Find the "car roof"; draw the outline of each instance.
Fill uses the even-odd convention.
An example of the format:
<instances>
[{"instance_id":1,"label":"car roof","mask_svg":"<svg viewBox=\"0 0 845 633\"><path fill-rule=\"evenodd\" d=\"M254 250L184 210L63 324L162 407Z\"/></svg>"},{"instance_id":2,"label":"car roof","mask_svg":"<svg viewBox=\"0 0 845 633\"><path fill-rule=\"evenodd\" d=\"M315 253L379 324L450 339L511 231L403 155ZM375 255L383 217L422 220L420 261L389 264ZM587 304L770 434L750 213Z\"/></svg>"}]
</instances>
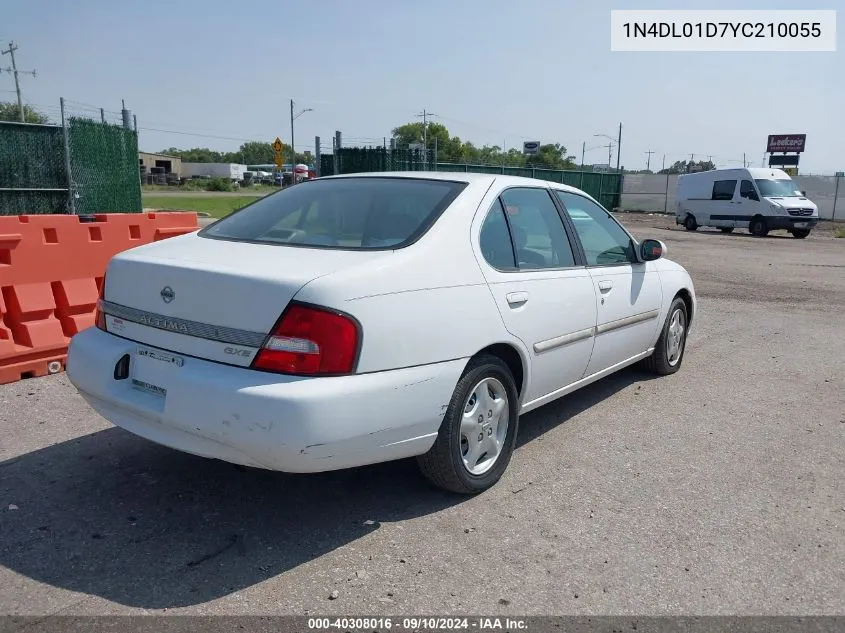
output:
<instances>
[{"instance_id":1,"label":"car roof","mask_svg":"<svg viewBox=\"0 0 845 633\"><path fill-rule=\"evenodd\" d=\"M391 171L386 172L368 172L328 176L321 179L378 177L441 180L466 183L486 183L490 186L494 182L507 186L537 186L550 187L558 190L590 196L583 191L571 186L547 180L516 176L497 174L471 173L454 171Z\"/></svg>"}]
</instances>

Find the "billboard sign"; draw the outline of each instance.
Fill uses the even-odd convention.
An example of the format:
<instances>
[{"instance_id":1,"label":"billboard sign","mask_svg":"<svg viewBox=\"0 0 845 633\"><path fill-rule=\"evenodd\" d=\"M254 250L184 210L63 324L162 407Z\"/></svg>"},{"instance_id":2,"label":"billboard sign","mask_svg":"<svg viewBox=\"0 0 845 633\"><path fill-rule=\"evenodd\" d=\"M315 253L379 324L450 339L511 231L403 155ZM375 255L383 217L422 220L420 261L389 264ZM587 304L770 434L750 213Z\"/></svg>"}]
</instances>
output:
<instances>
[{"instance_id":1,"label":"billboard sign","mask_svg":"<svg viewBox=\"0 0 845 633\"><path fill-rule=\"evenodd\" d=\"M769 158L769 167L780 166L798 166L800 157L798 154L790 155L784 155L772 154Z\"/></svg>"},{"instance_id":2,"label":"billboard sign","mask_svg":"<svg viewBox=\"0 0 845 633\"><path fill-rule=\"evenodd\" d=\"M540 146L540 141L531 141L529 142L524 142L523 147L523 155L534 155L538 154Z\"/></svg>"},{"instance_id":3,"label":"billboard sign","mask_svg":"<svg viewBox=\"0 0 845 633\"><path fill-rule=\"evenodd\" d=\"M806 134L781 134L777 135L768 135L767 153L780 152L795 152L799 153L805 151Z\"/></svg>"}]
</instances>

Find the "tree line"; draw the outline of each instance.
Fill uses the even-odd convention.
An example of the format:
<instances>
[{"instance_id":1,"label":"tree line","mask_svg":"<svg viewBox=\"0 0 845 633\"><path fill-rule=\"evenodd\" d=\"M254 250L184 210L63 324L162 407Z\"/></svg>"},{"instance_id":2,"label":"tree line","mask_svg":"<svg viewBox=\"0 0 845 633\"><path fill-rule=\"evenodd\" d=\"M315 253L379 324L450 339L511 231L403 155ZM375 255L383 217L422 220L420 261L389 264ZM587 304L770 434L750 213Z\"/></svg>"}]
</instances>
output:
<instances>
[{"instance_id":1,"label":"tree line","mask_svg":"<svg viewBox=\"0 0 845 633\"><path fill-rule=\"evenodd\" d=\"M566 147L559 143L541 144L536 155L524 155L521 147L506 149L497 145L489 145L477 146L469 141L463 141L459 136L451 136L446 126L440 123L427 123L427 131L423 122L412 122L393 128L392 133L398 148L402 148L425 141L429 150L436 148L438 162L478 164L501 164L512 167L531 167L561 170L578 169L574 156L569 156Z\"/></svg>"}]
</instances>

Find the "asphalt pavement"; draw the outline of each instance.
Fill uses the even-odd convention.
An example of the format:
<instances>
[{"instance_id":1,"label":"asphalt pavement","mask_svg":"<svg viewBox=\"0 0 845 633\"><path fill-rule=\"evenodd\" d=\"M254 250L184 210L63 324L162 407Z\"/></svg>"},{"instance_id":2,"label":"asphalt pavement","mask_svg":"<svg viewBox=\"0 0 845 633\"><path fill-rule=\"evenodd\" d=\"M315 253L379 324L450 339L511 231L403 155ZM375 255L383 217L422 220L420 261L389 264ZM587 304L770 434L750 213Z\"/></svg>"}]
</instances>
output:
<instances>
[{"instance_id":1,"label":"asphalt pavement","mask_svg":"<svg viewBox=\"0 0 845 633\"><path fill-rule=\"evenodd\" d=\"M315 475L291 475L240 468L162 448L110 425L88 408L63 374L0 386L0 612L10 614L498 614L662 615L669 614L843 614L845 605L845 243L820 230L804 241L777 235L761 239L712 231L682 232L662 217L622 217L638 236L664 239L672 257L692 271L700 302L681 371L672 377L655 378L636 369L626 370L522 417L517 450L504 478L490 491L469 499L432 489L409 461Z\"/></svg>"}]
</instances>

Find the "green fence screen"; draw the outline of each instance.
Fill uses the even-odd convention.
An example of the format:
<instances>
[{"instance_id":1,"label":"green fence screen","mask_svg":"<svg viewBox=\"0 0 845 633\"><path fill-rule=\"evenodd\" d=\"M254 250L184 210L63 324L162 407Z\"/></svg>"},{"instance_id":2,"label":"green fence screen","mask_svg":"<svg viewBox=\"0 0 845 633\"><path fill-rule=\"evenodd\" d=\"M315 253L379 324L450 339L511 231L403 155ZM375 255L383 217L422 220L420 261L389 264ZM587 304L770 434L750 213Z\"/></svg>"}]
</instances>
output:
<instances>
[{"instance_id":1,"label":"green fence screen","mask_svg":"<svg viewBox=\"0 0 845 633\"><path fill-rule=\"evenodd\" d=\"M71 178L68 177L64 130L62 126L0 122L0 215L71 213L70 196L72 191L76 214L138 212L142 210L139 176L137 135L134 131L118 126L82 118L70 118L67 128Z\"/></svg>"},{"instance_id":2,"label":"green fence screen","mask_svg":"<svg viewBox=\"0 0 845 633\"><path fill-rule=\"evenodd\" d=\"M337 174L392 171L431 171L436 170L432 151L404 149L387 149L380 147L375 148L341 148L337 154L339 165ZM321 159L321 176L335 175L335 157L331 154L322 154Z\"/></svg>"},{"instance_id":3,"label":"green fence screen","mask_svg":"<svg viewBox=\"0 0 845 633\"><path fill-rule=\"evenodd\" d=\"M121 126L72 117L69 122L71 169L75 199L75 210L77 214L88 214L104 212L141 212L142 206L139 173L138 145L136 133Z\"/></svg>"},{"instance_id":4,"label":"green fence screen","mask_svg":"<svg viewBox=\"0 0 845 633\"><path fill-rule=\"evenodd\" d=\"M68 183L66 171L62 128L57 126L0 122L0 215L13 215L33 213L66 213L68 197Z\"/></svg>"},{"instance_id":5,"label":"green fence screen","mask_svg":"<svg viewBox=\"0 0 845 633\"><path fill-rule=\"evenodd\" d=\"M339 168L337 174L390 171L446 171L470 173L500 174L541 179L568 185L581 189L596 199L606 208L611 210L620 206L623 176L617 173L590 172L555 170L527 167L511 167L500 165L476 165L439 162L435 164L432 159L432 151L414 150L392 150L379 147L375 148L341 148L338 153ZM335 175L335 156L331 154L321 154L320 176Z\"/></svg>"},{"instance_id":6,"label":"green fence screen","mask_svg":"<svg viewBox=\"0 0 845 633\"><path fill-rule=\"evenodd\" d=\"M606 208L610 210L620 207L623 178L622 174L613 173L559 170L525 167L511 167L499 165L474 165L447 163L437 163L437 171L453 171L469 173L501 174L505 175L527 177L551 181L575 187L585 192L597 200Z\"/></svg>"}]
</instances>

